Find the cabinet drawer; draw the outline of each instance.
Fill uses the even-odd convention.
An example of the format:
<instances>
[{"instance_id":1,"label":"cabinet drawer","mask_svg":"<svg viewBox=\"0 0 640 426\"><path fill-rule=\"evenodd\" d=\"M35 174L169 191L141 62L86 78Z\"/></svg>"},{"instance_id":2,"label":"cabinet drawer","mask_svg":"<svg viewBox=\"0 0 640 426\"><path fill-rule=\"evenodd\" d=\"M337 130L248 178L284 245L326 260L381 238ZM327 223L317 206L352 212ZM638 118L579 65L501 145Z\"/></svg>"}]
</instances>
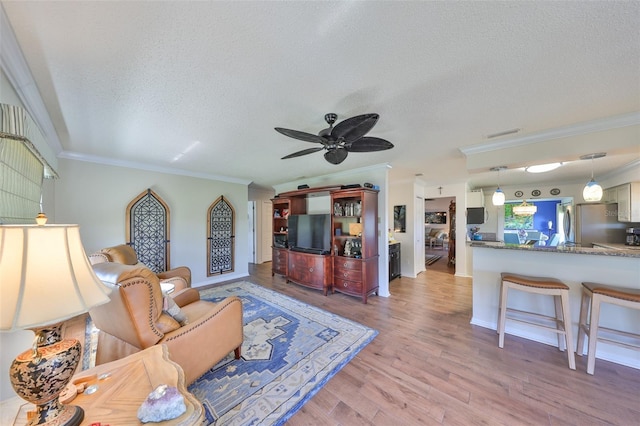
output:
<instances>
[{"instance_id":1,"label":"cabinet drawer","mask_svg":"<svg viewBox=\"0 0 640 426\"><path fill-rule=\"evenodd\" d=\"M334 269L336 272L341 271L356 270L360 271L362 266L362 261L359 259L353 259L341 257L336 257L334 261Z\"/></svg>"},{"instance_id":2,"label":"cabinet drawer","mask_svg":"<svg viewBox=\"0 0 640 426\"><path fill-rule=\"evenodd\" d=\"M363 289L362 282L358 281L353 281L342 279L336 278L334 286L335 290L357 294L361 294Z\"/></svg>"},{"instance_id":3,"label":"cabinet drawer","mask_svg":"<svg viewBox=\"0 0 640 426\"><path fill-rule=\"evenodd\" d=\"M351 269L336 269L334 272L334 276L336 281L342 280L357 281L362 281L362 271L359 269L355 270Z\"/></svg>"}]
</instances>

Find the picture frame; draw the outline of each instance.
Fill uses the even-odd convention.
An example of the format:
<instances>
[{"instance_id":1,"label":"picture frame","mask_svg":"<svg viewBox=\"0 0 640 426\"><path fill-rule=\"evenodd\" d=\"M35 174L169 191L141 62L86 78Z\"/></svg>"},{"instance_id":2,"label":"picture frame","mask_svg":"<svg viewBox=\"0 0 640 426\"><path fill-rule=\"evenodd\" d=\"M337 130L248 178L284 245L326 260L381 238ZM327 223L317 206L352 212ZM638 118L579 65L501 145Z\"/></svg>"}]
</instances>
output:
<instances>
[{"instance_id":1,"label":"picture frame","mask_svg":"<svg viewBox=\"0 0 640 426\"><path fill-rule=\"evenodd\" d=\"M441 212L425 212L425 224L445 224L447 223L447 219L448 213L444 211L439 211Z\"/></svg>"},{"instance_id":2,"label":"picture frame","mask_svg":"<svg viewBox=\"0 0 640 426\"><path fill-rule=\"evenodd\" d=\"M401 233L406 233L406 205L395 205L394 208L394 232Z\"/></svg>"}]
</instances>

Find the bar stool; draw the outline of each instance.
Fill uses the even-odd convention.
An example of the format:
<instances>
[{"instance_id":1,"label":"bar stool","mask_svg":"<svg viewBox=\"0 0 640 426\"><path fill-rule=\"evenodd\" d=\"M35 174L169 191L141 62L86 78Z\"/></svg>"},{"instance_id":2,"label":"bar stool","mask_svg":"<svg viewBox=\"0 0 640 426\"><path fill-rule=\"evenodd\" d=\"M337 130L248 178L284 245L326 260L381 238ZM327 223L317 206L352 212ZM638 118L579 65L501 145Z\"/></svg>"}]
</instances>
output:
<instances>
[{"instance_id":1,"label":"bar stool","mask_svg":"<svg viewBox=\"0 0 640 426\"><path fill-rule=\"evenodd\" d=\"M582 357L584 350L584 339L588 334L587 369L587 373L593 375L595 367L596 344L598 340L605 341L629 348L640 349L640 334L636 334L599 326L600 310L601 303L608 303L635 309L640 309L640 289L625 288L589 282L582 282L583 287L577 343L577 354ZM625 342L614 338L614 336L623 336L633 339ZM599 330L606 332L607 336L598 336ZM590 322L586 321L590 310Z\"/></svg>"},{"instance_id":2,"label":"bar stool","mask_svg":"<svg viewBox=\"0 0 640 426\"><path fill-rule=\"evenodd\" d=\"M509 320L523 323L554 332L558 334L558 348L563 352L566 348L570 370L576 370L571 324L571 318L569 308L569 287L560 280L552 278L528 276L509 273L502 273L498 321L499 347L504 348L505 321ZM531 293L553 296L555 312L555 317L541 314L513 309L507 307L508 291L510 289ZM516 313L520 317L506 316L507 312Z\"/></svg>"}]
</instances>

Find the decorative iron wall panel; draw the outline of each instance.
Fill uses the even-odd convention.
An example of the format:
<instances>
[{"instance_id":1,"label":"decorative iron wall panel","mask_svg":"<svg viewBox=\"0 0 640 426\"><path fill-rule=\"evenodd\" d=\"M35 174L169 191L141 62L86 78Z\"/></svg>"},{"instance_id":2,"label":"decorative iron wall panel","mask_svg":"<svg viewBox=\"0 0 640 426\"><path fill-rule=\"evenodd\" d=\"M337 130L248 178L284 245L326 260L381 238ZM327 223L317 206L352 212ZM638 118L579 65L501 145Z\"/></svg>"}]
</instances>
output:
<instances>
[{"instance_id":1,"label":"decorative iron wall panel","mask_svg":"<svg viewBox=\"0 0 640 426\"><path fill-rule=\"evenodd\" d=\"M163 272L169 268L169 209L165 202L152 191L148 189L131 202L127 209L127 236L129 243L135 250L139 260L156 273Z\"/></svg>"},{"instance_id":2,"label":"decorative iron wall panel","mask_svg":"<svg viewBox=\"0 0 640 426\"><path fill-rule=\"evenodd\" d=\"M235 212L232 206L221 196L212 204L208 211L207 221L208 225L207 249L208 263L207 276L229 272L234 270L234 240Z\"/></svg>"}]
</instances>

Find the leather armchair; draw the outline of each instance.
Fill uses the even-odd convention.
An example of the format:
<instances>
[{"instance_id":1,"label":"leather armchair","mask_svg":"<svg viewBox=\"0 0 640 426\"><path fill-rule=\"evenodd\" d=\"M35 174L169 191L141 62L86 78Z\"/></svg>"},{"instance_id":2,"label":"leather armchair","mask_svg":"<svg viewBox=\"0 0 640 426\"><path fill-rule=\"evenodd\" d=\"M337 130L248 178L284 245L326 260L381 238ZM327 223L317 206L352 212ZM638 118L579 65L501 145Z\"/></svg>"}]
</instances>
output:
<instances>
[{"instance_id":1,"label":"leather armchair","mask_svg":"<svg viewBox=\"0 0 640 426\"><path fill-rule=\"evenodd\" d=\"M217 303L200 300L199 291L188 287L171 296L187 320L183 326L163 309L164 299L158 277L149 269L143 266L122 264L114 262L104 262L93 265L96 276L113 289L108 303L92 308L89 313L96 327L100 330L96 355L96 365L119 359L154 345L165 344L168 348L170 358L183 368L187 385L191 383L231 352L239 359L243 337L242 302L238 297L229 297Z\"/></svg>"},{"instance_id":2,"label":"leather armchair","mask_svg":"<svg viewBox=\"0 0 640 426\"><path fill-rule=\"evenodd\" d=\"M105 262L114 262L129 265L136 265L145 266L139 260L135 251L132 247L125 244L121 244L116 246L105 248L88 256L92 265ZM191 272L189 268L185 266L180 266L164 272L158 273L157 276L163 283L172 284L175 286L175 292L191 286Z\"/></svg>"}]
</instances>

